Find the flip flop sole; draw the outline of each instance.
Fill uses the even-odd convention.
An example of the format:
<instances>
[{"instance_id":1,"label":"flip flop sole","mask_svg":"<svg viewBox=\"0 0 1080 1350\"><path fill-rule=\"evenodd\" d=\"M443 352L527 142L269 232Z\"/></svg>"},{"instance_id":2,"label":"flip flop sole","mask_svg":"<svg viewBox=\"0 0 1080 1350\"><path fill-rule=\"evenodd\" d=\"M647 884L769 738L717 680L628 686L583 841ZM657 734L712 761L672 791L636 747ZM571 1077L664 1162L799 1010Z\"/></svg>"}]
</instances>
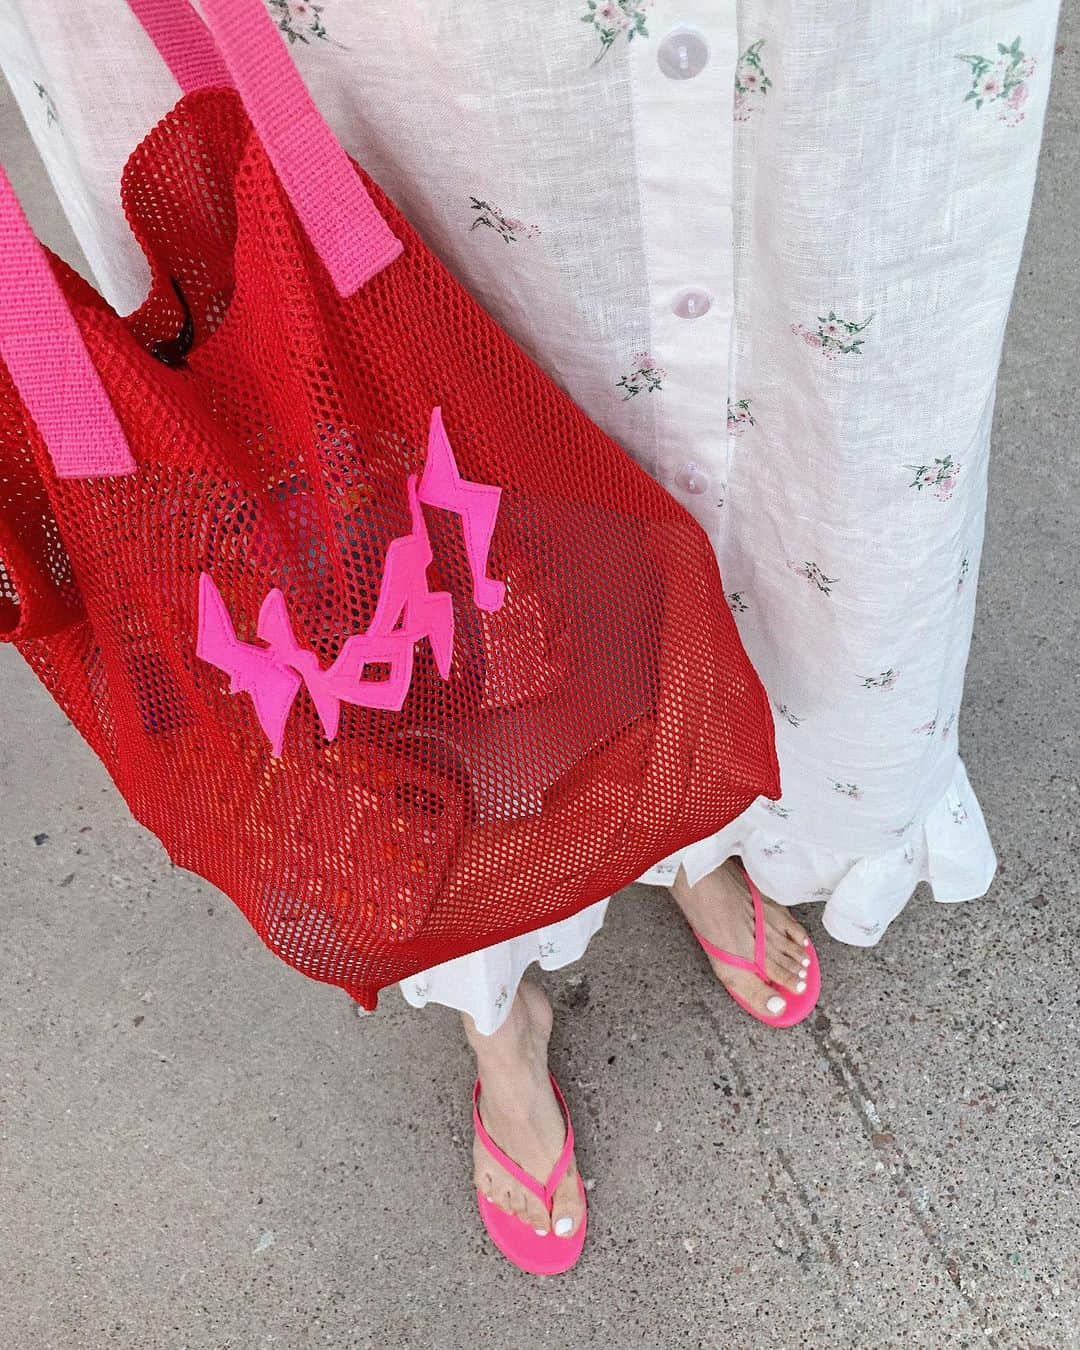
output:
<instances>
[{"instance_id":1,"label":"flip flop sole","mask_svg":"<svg viewBox=\"0 0 1080 1350\"><path fill-rule=\"evenodd\" d=\"M587 1211L577 1231L569 1237L560 1237L550 1233L541 1236L527 1223L495 1206L482 1193L477 1192L478 1205L483 1223L494 1244L511 1263L527 1273L535 1275L555 1275L564 1273L575 1265L581 1254L586 1237ZM585 1202L585 1190L579 1174L577 1181L580 1197Z\"/></svg>"},{"instance_id":2,"label":"flip flop sole","mask_svg":"<svg viewBox=\"0 0 1080 1350\"><path fill-rule=\"evenodd\" d=\"M787 1006L784 1012L774 1017L760 1012L725 985L726 992L741 1008L763 1024L777 1028L787 1028L798 1024L806 1019L817 1004L820 992L820 968L815 950L811 943L806 949L811 961L806 973L806 988L801 995L770 982L771 987L787 1000Z\"/></svg>"}]
</instances>

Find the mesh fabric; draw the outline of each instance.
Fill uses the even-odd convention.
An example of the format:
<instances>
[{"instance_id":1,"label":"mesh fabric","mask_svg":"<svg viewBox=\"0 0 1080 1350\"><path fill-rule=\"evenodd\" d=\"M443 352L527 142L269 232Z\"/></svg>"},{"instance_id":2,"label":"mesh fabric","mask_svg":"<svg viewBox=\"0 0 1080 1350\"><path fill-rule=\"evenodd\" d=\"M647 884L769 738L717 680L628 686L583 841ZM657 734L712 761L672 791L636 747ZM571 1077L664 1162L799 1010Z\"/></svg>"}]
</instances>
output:
<instances>
[{"instance_id":1,"label":"mesh fabric","mask_svg":"<svg viewBox=\"0 0 1080 1350\"><path fill-rule=\"evenodd\" d=\"M186 95L134 152L123 176L124 208L150 262L153 283L144 305L122 320L59 259L52 262L139 465L128 477L59 480L4 368L0 366L0 631L14 642L107 768L136 817L162 840L172 858L225 890L274 952L309 976L338 985L370 1008L379 988L440 962L565 917L619 889L669 853L723 827L759 795L780 792L768 703L735 631L709 540L689 514L595 426L467 295L373 182L363 179L404 252L349 299L339 297L299 226L235 93L203 90ZM428 584L454 595L457 628L449 680L440 678L427 643L419 644L410 692L400 713L343 705L337 738L328 741L306 689L291 708L280 758L272 755L249 698L195 654L200 573L212 576L242 641L255 642L258 609L271 587L282 589L296 638L326 665L372 618L386 546L410 530L405 480L422 469L431 410L439 405L463 476L503 489L488 571L507 585L503 607L488 614L471 603L471 576L456 516L426 511L434 555Z\"/></svg>"}]
</instances>

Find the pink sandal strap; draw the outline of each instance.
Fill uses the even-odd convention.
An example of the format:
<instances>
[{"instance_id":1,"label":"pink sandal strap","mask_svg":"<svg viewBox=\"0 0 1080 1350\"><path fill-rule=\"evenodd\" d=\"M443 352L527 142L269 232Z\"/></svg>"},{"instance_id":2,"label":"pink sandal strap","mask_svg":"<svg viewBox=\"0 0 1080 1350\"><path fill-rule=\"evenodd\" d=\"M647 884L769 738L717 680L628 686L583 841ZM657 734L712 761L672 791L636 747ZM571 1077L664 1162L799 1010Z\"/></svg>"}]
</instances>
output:
<instances>
[{"instance_id":1,"label":"pink sandal strap","mask_svg":"<svg viewBox=\"0 0 1080 1350\"><path fill-rule=\"evenodd\" d=\"M743 876L747 883L753 903L755 919L755 950L754 961L758 972L762 979L767 979L765 964L766 952L766 939L763 903L759 889L743 868Z\"/></svg>"},{"instance_id":2,"label":"pink sandal strap","mask_svg":"<svg viewBox=\"0 0 1080 1350\"><path fill-rule=\"evenodd\" d=\"M766 947L764 912L762 898L758 888L743 868L743 874L748 886L754 909L755 923L754 960L743 958L718 947L700 934L696 929L692 929L695 937L706 952L715 959L734 968L748 971L755 974L766 983L772 983L768 976L765 965Z\"/></svg>"},{"instance_id":3,"label":"pink sandal strap","mask_svg":"<svg viewBox=\"0 0 1080 1350\"><path fill-rule=\"evenodd\" d=\"M735 968L758 974L758 970L754 961L736 955L718 947L700 934L696 929L692 929L694 936L705 951L716 960Z\"/></svg>"},{"instance_id":4,"label":"pink sandal strap","mask_svg":"<svg viewBox=\"0 0 1080 1350\"><path fill-rule=\"evenodd\" d=\"M503 1169L539 1199L549 1211L554 1194L566 1171L574 1150L574 1138L568 1107L554 1075L550 1075L551 1084L562 1111L566 1126L566 1137L560 1154L545 1183L541 1183L506 1154L493 1140L484 1126L479 1113L479 1104L481 1087L479 1079L475 1082L473 1093L473 1118L475 1131L481 1143Z\"/></svg>"}]
</instances>

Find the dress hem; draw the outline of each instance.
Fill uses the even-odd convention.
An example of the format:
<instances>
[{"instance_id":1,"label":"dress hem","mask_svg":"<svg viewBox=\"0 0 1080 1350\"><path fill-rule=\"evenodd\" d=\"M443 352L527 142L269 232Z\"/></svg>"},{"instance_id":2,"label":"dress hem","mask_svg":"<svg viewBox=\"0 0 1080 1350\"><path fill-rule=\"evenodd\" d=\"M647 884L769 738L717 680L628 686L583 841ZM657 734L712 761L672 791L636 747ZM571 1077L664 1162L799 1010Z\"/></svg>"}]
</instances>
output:
<instances>
[{"instance_id":1,"label":"dress hem","mask_svg":"<svg viewBox=\"0 0 1080 1350\"><path fill-rule=\"evenodd\" d=\"M765 893L783 905L824 904L823 925L830 936L849 945L873 947L907 904L921 881L929 885L936 903L962 903L985 896L996 873L997 861L983 816L962 762L958 758L948 788L920 824L912 824L896 843L879 854L854 856L783 833L784 823L769 814L769 805L760 799L725 830L658 864L639 879L645 883L670 886L681 864L692 885L733 856L739 856L750 875Z\"/></svg>"}]
</instances>

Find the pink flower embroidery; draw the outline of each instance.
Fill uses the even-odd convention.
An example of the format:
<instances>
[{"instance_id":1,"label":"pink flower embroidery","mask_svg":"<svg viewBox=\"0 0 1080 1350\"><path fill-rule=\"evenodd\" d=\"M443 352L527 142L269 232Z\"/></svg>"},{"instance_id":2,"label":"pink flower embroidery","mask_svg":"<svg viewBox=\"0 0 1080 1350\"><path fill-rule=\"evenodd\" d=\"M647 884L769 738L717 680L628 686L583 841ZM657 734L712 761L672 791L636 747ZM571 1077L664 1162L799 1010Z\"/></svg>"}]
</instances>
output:
<instances>
[{"instance_id":1,"label":"pink flower embroidery","mask_svg":"<svg viewBox=\"0 0 1080 1350\"><path fill-rule=\"evenodd\" d=\"M813 348L820 349L827 358L833 360L842 355L860 355L864 340L861 335L874 318L873 313L860 323L840 318L833 310L826 315L818 317L816 330L799 323L791 324L791 331Z\"/></svg>"},{"instance_id":2,"label":"pink flower embroidery","mask_svg":"<svg viewBox=\"0 0 1080 1350\"><path fill-rule=\"evenodd\" d=\"M756 108L761 105L772 83L764 71L761 55L766 40L760 39L744 51L737 62L735 78L734 115L736 121L747 121Z\"/></svg>"},{"instance_id":3,"label":"pink flower embroidery","mask_svg":"<svg viewBox=\"0 0 1080 1350\"><path fill-rule=\"evenodd\" d=\"M624 389L623 402L643 392L655 392L662 389L666 372L647 351L633 353L635 365L630 372L620 377L615 386Z\"/></svg>"},{"instance_id":4,"label":"pink flower embroidery","mask_svg":"<svg viewBox=\"0 0 1080 1350\"><path fill-rule=\"evenodd\" d=\"M647 38L646 12L651 6L654 0L587 0L587 9L580 20L592 27L600 41L600 50L594 61L594 65L602 59L621 36L625 36L628 43L636 37Z\"/></svg>"},{"instance_id":5,"label":"pink flower embroidery","mask_svg":"<svg viewBox=\"0 0 1080 1350\"><path fill-rule=\"evenodd\" d=\"M1030 94L1026 82L1036 70L1036 61L1022 52L1019 36L1008 46L998 43L998 59L995 63L980 54L958 54L956 58L967 64L971 70L972 82L964 101L972 102L977 110L986 103L999 103L998 119L1012 126L1019 124L1025 117L1023 106Z\"/></svg>"},{"instance_id":6,"label":"pink flower embroidery","mask_svg":"<svg viewBox=\"0 0 1080 1350\"><path fill-rule=\"evenodd\" d=\"M949 455L935 459L931 465L905 466L916 475L910 485L921 492L925 488L933 490L934 497L941 501L948 501L951 497L958 481L961 466Z\"/></svg>"},{"instance_id":7,"label":"pink flower embroidery","mask_svg":"<svg viewBox=\"0 0 1080 1350\"><path fill-rule=\"evenodd\" d=\"M41 83L34 81L34 87L44 108L46 122L46 126L50 128L58 123L59 119L54 101L48 91Z\"/></svg>"},{"instance_id":8,"label":"pink flower embroidery","mask_svg":"<svg viewBox=\"0 0 1080 1350\"><path fill-rule=\"evenodd\" d=\"M802 338L806 344L812 347L821 348L823 345L823 339L820 333L811 331L801 324L793 324L791 327L793 332Z\"/></svg>"},{"instance_id":9,"label":"pink flower embroidery","mask_svg":"<svg viewBox=\"0 0 1080 1350\"><path fill-rule=\"evenodd\" d=\"M470 196L471 208L475 214L469 232L481 226L491 229L507 243L517 242L519 237L534 238L540 234L540 228L535 225L527 225L519 219L507 216L495 205L485 200Z\"/></svg>"},{"instance_id":10,"label":"pink flower embroidery","mask_svg":"<svg viewBox=\"0 0 1080 1350\"><path fill-rule=\"evenodd\" d=\"M1006 98L1006 104L1011 110L1018 110L1027 99L1029 91L1028 86L1024 83L1020 83L1014 87L1012 91Z\"/></svg>"},{"instance_id":11,"label":"pink flower embroidery","mask_svg":"<svg viewBox=\"0 0 1080 1350\"><path fill-rule=\"evenodd\" d=\"M311 3L307 0L266 0L278 28L292 45L298 42L308 45L312 37L325 41L329 41L329 35L321 17L325 8L322 4Z\"/></svg>"},{"instance_id":12,"label":"pink flower embroidery","mask_svg":"<svg viewBox=\"0 0 1080 1350\"><path fill-rule=\"evenodd\" d=\"M729 433L734 436L741 436L745 430L756 425L755 419L751 412L749 399L742 399L734 402L729 398L727 402L727 425Z\"/></svg>"},{"instance_id":13,"label":"pink flower embroidery","mask_svg":"<svg viewBox=\"0 0 1080 1350\"><path fill-rule=\"evenodd\" d=\"M817 562L806 562L799 564L789 561L788 566L795 574L804 578L826 595L831 595L832 587L838 582L839 578L829 578Z\"/></svg>"}]
</instances>

